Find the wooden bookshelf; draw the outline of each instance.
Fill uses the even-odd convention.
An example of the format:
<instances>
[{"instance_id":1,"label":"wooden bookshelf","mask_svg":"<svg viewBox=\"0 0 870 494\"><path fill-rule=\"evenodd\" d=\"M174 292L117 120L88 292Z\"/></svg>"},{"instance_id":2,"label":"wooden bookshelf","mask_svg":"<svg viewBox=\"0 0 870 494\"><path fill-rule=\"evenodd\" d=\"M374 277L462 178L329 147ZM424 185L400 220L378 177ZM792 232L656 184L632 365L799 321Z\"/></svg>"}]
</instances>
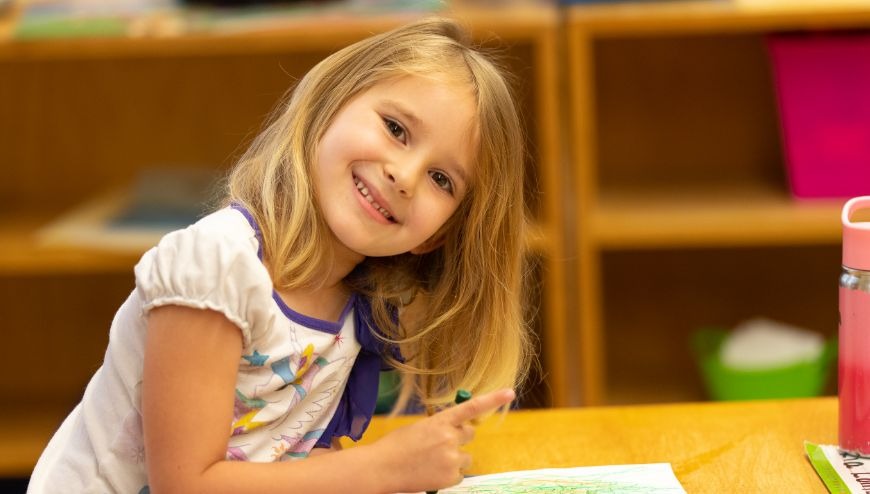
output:
<instances>
[{"instance_id":1,"label":"wooden bookshelf","mask_svg":"<svg viewBox=\"0 0 870 494\"><path fill-rule=\"evenodd\" d=\"M727 326L761 314L836 336L836 280L839 272L840 212L844 200L795 200L790 193L781 144L777 106L764 37L775 32L855 30L870 27L870 6L849 2L778 2L748 1L711 1L580 4L566 9L566 43L571 157L574 179L573 255L577 258L576 293L571 294L580 328L575 348L581 403L592 404L701 400L706 398L688 343L692 331L708 324Z\"/></svg>"},{"instance_id":2,"label":"wooden bookshelf","mask_svg":"<svg viewBox=\"0 0 870 494\"><path fill-rule=\"evenodd\" d=\"M804 244L829 244L838 242L841 234L838 219L843 200L826 200L797 202L783 191L763 189L751 190L752 184L721 187L712 184L702 190L681 190L668 187L609 191L600 195L597 209L589 214L587 227L597 244L606 249L684 248L693 247L799 245Z\"/></svg>"},{"instance_id":3,"label":"wooden bookshelf","mask_svg":"<svg viewBox=\"0 0 870 494\"><path fill-rule=\"evenodd\" d=\"M113 313L133 288L132 268L144 249L114 253L103 250L45 245L40 239L40 231L59 216L104 193L131 184L139 171L155 165L182 165L226 169L240 153L293 82L326 55L351 42L423 15L407 13L364 16L312 16L293 20L285 26L257 32L201 33L159 38L120 38L18 41L0 40L0 107L4 108L0 134L7 136L0 147L5 176L0 186L0 310L11 333L11 348L40 348L41 360L61 362L66 370L60 379L54 367L34 367L25 353L5 360L0 392L22 399L34 413L26 421L2 411L4 437L11 438L0 451L0 476L26 476L49 436L80 395L87 380L100 363ZM518 95L530 146L528 172L534 224L527 241L542 278L529 284L542 286L539 333L547 388L539 387L535 403L565 405L569 391L565 315L564 227L562 223L558 96L559 16L553 5L519 3L502 9L456 4L440 14L454 17L469 26L480 42L497 49L516 78ZM33 370L25 381L14 378L24 366Z\"/></svg>"}]
</instances>

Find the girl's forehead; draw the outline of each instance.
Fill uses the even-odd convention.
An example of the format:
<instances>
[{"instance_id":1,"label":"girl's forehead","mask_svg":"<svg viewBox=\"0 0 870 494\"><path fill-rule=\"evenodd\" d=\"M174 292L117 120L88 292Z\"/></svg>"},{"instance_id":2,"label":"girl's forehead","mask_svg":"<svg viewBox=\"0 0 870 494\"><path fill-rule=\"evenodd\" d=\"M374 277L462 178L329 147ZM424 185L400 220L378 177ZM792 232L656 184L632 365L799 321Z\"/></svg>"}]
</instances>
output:
<instances>
[{"instance_id":1,"label":"girl's forehead","mask_svg":"<svg viewBox=\"0 0 870 494\"><path fill-rule=\"evenodd\" d=\"M417 98L412 100L415 104L425 104L429 98L435 98L442 99L446 96L461 99L470 103L472 111L470 116L472 122L477 121L478 105L477 95L475 89L467 80L451 76L445 73L404 73L391 77L385 78L358 92L352 99L367 94L375 94L388 97L392 95L399 96L404 94L406 97Z\"/></svg>"}]
</instances>

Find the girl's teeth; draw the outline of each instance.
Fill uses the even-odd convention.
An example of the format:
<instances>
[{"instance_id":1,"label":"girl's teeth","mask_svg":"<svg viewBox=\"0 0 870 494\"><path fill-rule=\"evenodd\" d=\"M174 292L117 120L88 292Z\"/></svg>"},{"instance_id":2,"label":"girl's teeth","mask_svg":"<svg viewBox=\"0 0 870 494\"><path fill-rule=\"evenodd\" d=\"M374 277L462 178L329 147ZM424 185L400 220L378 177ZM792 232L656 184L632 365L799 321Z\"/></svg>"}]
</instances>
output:
<instances>
[{"instance_id":1,"label":"girl's teeth","mask_svg":"<svg viewBox=\"0 0 870 494\"><path fill-rule=\"evenodd\" d=\"M359 191L372 206L385 217L389 219L391 216L387 210L386 210L374 201L373 197L369 195L369 191L365 185L360 180L356 179L356 185Z\"/></svg>"}]
</instances>

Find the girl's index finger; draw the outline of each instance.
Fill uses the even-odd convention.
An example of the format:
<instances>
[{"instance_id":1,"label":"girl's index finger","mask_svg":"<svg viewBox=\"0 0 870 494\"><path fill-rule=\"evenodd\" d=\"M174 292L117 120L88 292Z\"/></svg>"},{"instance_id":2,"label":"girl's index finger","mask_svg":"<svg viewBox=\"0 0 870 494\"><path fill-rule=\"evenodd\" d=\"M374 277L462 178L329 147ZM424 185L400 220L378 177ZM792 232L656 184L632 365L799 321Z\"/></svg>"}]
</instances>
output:
<instances>
[{"instance_id":1,"label":"girl's index finger","mask_svg":"<svg viewBox=\"0 0 870 494\"><path fill-rule=\"evenodd\" d=\"M516 396L514 390L509 388L495 391L481 395L441 412L442 417L447 420L452 424L457 426L493 411L511 402Z\"/></svg>"}]
</instances>

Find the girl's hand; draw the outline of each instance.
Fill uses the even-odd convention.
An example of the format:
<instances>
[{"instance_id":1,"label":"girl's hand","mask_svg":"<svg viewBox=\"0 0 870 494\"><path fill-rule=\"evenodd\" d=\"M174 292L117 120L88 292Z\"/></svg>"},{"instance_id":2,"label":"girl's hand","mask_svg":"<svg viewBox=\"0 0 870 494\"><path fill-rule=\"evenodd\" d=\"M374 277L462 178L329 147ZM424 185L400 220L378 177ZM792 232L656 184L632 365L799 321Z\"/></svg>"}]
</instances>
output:
<instances>
[{"instance_id":1,"label":"girl's hand","mask_svg":"<svg viewBox=\"0 0 870 494\"><path fill-rule=\"evenodd\" d=\"M376 460L384 468L383 472L395 482L390 491L423 491L444 488L462 482L463 470L471 465L471 456L459 448L473 440L474 426L469 422L511 402L515 397L515 392L509 388L482 395L443 411L409 426L394 431L372 445Z\"/></svg>"}]
</instances>

